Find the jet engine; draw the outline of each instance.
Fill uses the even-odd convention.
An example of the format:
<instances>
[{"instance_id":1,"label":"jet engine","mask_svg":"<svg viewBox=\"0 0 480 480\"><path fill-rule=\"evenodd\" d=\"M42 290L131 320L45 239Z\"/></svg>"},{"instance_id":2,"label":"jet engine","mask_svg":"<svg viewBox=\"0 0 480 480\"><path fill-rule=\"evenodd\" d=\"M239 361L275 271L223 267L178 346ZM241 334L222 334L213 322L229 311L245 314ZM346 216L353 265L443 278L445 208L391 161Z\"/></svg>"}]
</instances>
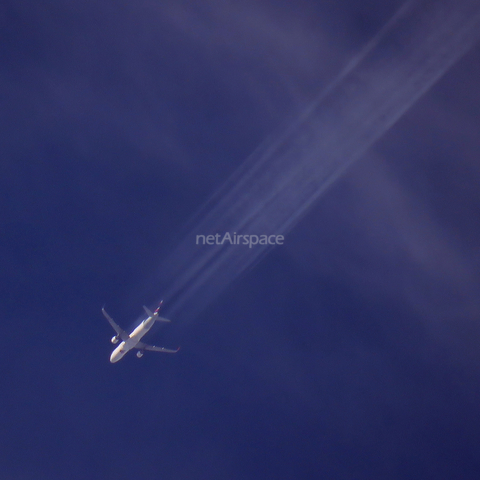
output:
<instances>
[{"instance_id":1,"label":"jet engine","mask_svg":"<svg viewBox=\"0 0 480 480\"><path fill-rule=\"evenodd\" d=\"M111 343L113 344L117 344L119 340L120 339L116 336L115 336L111 338Z\"/></svg>"},{"instance_id":2,"label":"jet engine","mask_svg":"<svg viewBox=\"0 0 480 480\"><path fill-rule=\"evenodd\" d=\"M144 353L143 352L139 350L140 351L137 351L136 355L139 359L140 358L142 357Z\"/></svg>"}]
</instances>

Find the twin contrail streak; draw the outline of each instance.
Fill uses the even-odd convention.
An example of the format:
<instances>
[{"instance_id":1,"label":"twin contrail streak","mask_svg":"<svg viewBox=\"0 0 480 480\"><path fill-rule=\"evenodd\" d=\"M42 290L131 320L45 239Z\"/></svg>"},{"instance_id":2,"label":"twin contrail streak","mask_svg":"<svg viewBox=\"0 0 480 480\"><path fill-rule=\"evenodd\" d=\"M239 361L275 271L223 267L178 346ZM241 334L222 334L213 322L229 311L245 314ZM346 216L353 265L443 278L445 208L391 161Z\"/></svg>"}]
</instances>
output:
<instances>
[{"instance_id":1,"label":"twin contrail streak","mask_svg":"<svg viewBox=\"0 0 480 480\"><path fill-rule=\"evenodd\" d=\"M171 317L180 322L189 321L247 269L257 262L269 247L257 245L252 248L242 245L195 245L196 236L227 232L241 234L286 234L333 182L377 140L480 38L480 1L421 0L407 2L332 83L284 133L260 146L233 175L197 216L199 220L162 265L161 276L167 286L164 297Z\"/></svg>"}]
</instances>

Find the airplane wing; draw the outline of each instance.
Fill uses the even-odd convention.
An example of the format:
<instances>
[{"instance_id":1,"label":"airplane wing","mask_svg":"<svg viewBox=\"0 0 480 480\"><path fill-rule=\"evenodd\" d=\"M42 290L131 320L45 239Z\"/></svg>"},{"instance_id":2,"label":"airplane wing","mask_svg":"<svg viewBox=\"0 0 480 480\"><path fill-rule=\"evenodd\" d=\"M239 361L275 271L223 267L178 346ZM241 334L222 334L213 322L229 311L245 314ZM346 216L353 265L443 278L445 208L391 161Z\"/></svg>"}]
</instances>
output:
<instances>
[{"instance_id":1,"label":"airplane wing","mask_svg":"<svg viewBox=\"0 0 480 480\"><path fill-rule=\"evenodd\" d=\"M180 348L174 349L169 349L162 347L155 346L146 344L142 342L140 342L134 347L137 349L141 350L159 352L170 353L174 353L178 352Z\"/></svg>"},{"instance_id":2,"label":"airplane wing","mask_svg":"<svg viewBox=\"0 0 480 480\"><path fill-rule=\"evenodd\" d=\"M128 333L127 333L117 325L114 321L105 310L106 309L102 308L102 312L110 324L117 334L119 338L123 341L126 341L129 337Z\"/></svg>"}]
</instances>

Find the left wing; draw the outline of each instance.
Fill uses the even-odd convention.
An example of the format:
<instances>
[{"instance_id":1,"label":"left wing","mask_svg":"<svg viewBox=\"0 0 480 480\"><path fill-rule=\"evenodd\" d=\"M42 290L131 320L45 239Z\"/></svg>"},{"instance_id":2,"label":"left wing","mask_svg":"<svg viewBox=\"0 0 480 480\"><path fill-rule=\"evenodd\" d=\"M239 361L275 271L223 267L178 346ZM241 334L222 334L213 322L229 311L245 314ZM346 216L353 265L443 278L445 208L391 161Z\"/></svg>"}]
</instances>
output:
<instances>
[{"instance_id":1,"label":"left wing","mask_svg":"<svg viewBox=\"0 0 480 480\"><path fill-rule=\"evenodd\" d=\"M134 347L137 349L141 350L158 352L171 353L176 353L178 352L180 348L174 349L169 349L162 347L150 345L146 344L142 342L140 342Z\"/></svg>"},{"instance_id":2,"label":"left wing","mask_svg":"<svg viewBox=\"0 0 480 480\"><path fill-rule=\"evenodd\" d=\"M126 341L129 337L128 333L127 333L117 325L114 321L105 310L105 308L101 308L104 315L110 324L117 334L119 338L123 341Z\"/></svg>"}]
</instances>

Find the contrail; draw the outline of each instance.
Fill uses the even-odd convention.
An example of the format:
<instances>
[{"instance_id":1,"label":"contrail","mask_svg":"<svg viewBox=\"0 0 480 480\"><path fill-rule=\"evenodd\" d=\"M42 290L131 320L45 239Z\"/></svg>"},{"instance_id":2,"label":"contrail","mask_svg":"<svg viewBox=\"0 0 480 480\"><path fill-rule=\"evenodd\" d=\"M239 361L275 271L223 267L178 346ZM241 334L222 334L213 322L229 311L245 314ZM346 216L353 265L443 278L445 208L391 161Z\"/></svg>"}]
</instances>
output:
<instances>
[{"instance_id":1,"label":"contrail","mask_svg":"<svg viewBox=\"0 0 480 480\"><path fill-rule=\"evenodd\" d=\"M191 320L247 269L256 263L268 250L269 246L257 245L252 248L244 245L196 245L196 235L222 234L286 234L335 180L377 140L480 38L480 2L476 0L413 0L407 2L296 121L279 136L267 141L256 150L197 215L198 220L160 267L169 316L183 323Z\"/></svg>"}]
</instances>

